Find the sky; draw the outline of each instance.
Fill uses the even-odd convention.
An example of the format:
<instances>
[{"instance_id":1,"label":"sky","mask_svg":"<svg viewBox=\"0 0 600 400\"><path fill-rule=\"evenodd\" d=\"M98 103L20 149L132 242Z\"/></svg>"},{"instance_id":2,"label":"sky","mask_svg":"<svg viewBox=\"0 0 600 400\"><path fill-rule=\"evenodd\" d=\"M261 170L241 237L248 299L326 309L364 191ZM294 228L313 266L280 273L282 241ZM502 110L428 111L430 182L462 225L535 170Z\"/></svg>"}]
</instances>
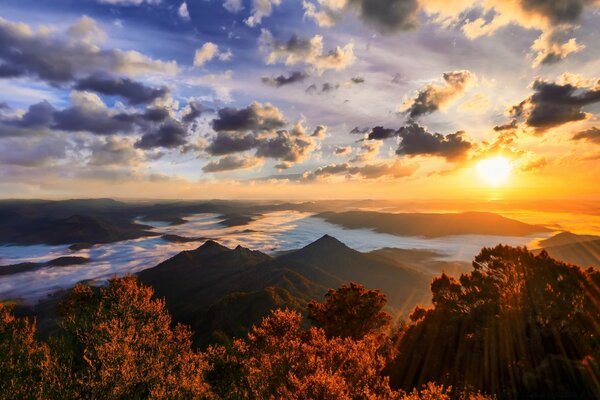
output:
<instances>
[{"instance_id":1,"label":"sky","mask_svg":"<svg viewBox=\"0 0 600 400\"><path fill-rule=\"evenodd\" d=\"M134 198L326 199L361 198L419 199L600 199L600 1L594 0L222 0L3 0L0 6L0 198L52 198L95 197ZM498 168L509 168L506 180L494 179ZM489 159L503 161L499 164L480 164ZM490 167L482 176L481 165Z\"/></svg>"}]
</instances>

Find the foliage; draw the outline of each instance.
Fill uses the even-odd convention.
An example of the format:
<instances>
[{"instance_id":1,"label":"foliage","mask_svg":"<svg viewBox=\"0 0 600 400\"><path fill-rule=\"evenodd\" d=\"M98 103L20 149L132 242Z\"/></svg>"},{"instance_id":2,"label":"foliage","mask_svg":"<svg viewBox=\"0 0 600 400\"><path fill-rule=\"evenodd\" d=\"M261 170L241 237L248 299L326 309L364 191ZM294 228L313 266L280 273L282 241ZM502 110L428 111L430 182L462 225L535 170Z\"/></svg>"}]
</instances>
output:
<instances>
[{"instance_id":1,"label":"foliage","mask_svg":"<svg viewBox=\"0 0 600 400\"><path fill-rule=\"evenodd\" d=\"M386 296L378 290L367 290L361 284L352 283L343 285L338 290L330 289L325 296L326 300L323 304L312 300L308 305L308 317L314 325L323 329L328 337L336 337L360 339L369 334L382 333L389 327L391 316L382 310L386 303Z\"/></svg>"},{"instance_id":2,"label":"foliage","mask_svg":"<svg viewBox=\"0 0 600 400\"><path fill-rule=\"evenodd\" d=\"M45 399L54 384L53 379L53 362L47 345L37 341L34 337L36 327L35 323L23 318L17 318L12 315L10 306L0 303L0 399Z\"/></svg>"},{"instance_id":3,"label":"foliage","mask_svg":"<svg viewBox=\"0 0 600 400\"><path fill-rule=\"evenodd\" d=\"M238 398L261 399L277 398L294 399L362 399L375 398L382 399L391 398L395 395L389 388L387 381L380 373L385 365L386 359L379 351L379 341L376 336L369 335L359 340L338 337L328 338L323 330L315 327L305 330L301 328L301 315L295 311L283 310L275 310L250 332L244 340L236 340L230 352L221 347L214 347L209 350L212 372L210 381L222 386L221 390L214 389L221 397L229 399ZM227 388L237 388L235 393L230 392ZM224 382L223 377L228 377L230 381Z\"/></svg>"},{"instance_id":4,"label":"foliage","mask_svg":"<svg viewBox=\"0 0 600 400\"><path fill-rule=\"evenodd\" d=\"M209 390L202 378L205 361L203 355L193 352L191 348L191 333L180 324L171 330L171 319L164 306L164 302L152 298L152 289L139 285L133 277L110 280L108 286L96 291L85 285L77 285L61 308L62 320L60 324L62 329L62 339L56 346L62 363L69 366L72 396L80 398L143 399L178 399L207 397Z\"/></svg>"},{"instance_id":5,"label":"foliage","mask_svg":"<svg viewBox=\"0 0 600 400\"><path fill-rule=\"evenodd\" d=\"M381 293L353 283L329 290L323 303L311 302L307 313L314 326L307 328L297 311L274 310L242 338L231 341L228 346L212 346L205 353L192 350L191 333L185 326L174 325L163 301L153 298L153 290L131 277L112 279L100 289L78 284L60 306L60 329L47 344L35 339L35 322L12 316L10 307L0 303L0 399L96 398L101 399L290 399L488 400L494 398L480 393L491 393L502 399L600 399L600 369L599 302L600 271L591 269L586 270L551 259L544 251L536 256L525 249L499 246L483 249L473 262L473 271L456 279L443 274L431 283L432 308L415 308L406 327L390 338L390 316L383 311L387 298Z\"/></svg>"},{"instance_id":6,"label":"foliage","mask_svg":"<svg viewBox=\"0 0 600 400\"><path fill-rule=\"evenodd\" d=\"M431 309L416 308L411 316L412 322L399 342L396 359L390 371L394 385L409 389L433 380L459 388L473 388L497 394L502 398L598 398L600 391L598 380L599 372L599 294L600 272L591 269L586 270L554 260L544 252L535 255L523 248L498 246L494 248L484 248L475 259L472 272L461 276L459 280L443 275L435 279L431 285L433 305Z\"/></svg>"}]
</instances>

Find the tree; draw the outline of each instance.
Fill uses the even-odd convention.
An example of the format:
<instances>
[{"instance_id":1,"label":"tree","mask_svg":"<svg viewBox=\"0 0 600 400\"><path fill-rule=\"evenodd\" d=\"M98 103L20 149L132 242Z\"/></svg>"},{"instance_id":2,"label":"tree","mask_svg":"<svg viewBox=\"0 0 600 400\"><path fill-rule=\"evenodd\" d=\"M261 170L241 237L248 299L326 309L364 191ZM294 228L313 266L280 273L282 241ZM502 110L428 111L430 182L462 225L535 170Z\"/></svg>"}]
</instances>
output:
<instances>
[{"instance_id":1,"label":"tree","mask_svg":"<svg viewBox=\"0 0 600 400\"><path fill-rule=\"evenodd\" d=\"M271 399L275 398L296 399L383 399L392 398L396 395L389 387L387 379L380 374L387 360L379 351L379 342L375 336L369 335L360 340L336 337L328 338L323 330L315 327L305 330L301 328L301 315L293 311L275 310L250 332L244 340L236 340L230 352L221 347L214 347L208 350L211 369L208 374L209 381L215 385L217 394L226 399L242 398L247 399ZM229 382L223 382L223 377L229 377Z\"/></svg>"},{"instance_id":2,"label":"tree","mask_svg":"<svg viewBox=\"0 0 600 400\"><path fill-rule=\"evenodd\" d=\"M23 318L16 318L11 312L11 308L7 305L0 302L0 399L46 399L54 385L54 365L47 345L37 341L34 337L36 327L35 323Z\"/></svg>"},{"instance_id":3,"label":"tree","mask_svg":"<svg viewBox=\"0 0 600 400\"><path fill-rule=\"evenodd\" d=\"M600 298L599 294L600 272L592 269L584 270L579 267L554 260L544 252L536 255L523 248L501 246L484 248L473 262L473 271L456 279L443 275L433 281L431 286L433 307L429 309L416 308L411 317L412 323L399 342L396 359L390 369L393 384L408 389L419 386L429 381L435 381L461 389L473 388L498 395L502 398L596 398L600 395L598 358L600 349L599 310Z\"/></svg>"},{"instance_id":4,"label":"tree","mask_svg":"<svg viewBox=\"0 0 600 400\"><path fill-rule=\"evenodd\" d=\"M153 289L140 285L133 276L110 280L107 286L96 290L86 285L77 285L62 305L60 323L62 338L54 347L62 362L70 371L71 396L79 398L148 399L168 399L207 398L210 390L202 378L206 363L203 355L191 351L191 332L180 324L171 330L171 320L162 300L153 299Z\"/></svg>"},{"instance_id":5,"label":"tree","mask_svg":"<svg viewBox=\"0 0 600 400\"><path fill-rule=\"evenodd\" d=\"M312 322L314 326L322 328L328 337L335 337L360 339L370 334L385 332L390 324L391 316L382 310L387 302L386 296L378 290L367 290L361 285L354 283L342 285L338 290L330 289L325 296L325 302L321 303L312 300L308 305L308 317Z\"/></svg>"}]
</instances>

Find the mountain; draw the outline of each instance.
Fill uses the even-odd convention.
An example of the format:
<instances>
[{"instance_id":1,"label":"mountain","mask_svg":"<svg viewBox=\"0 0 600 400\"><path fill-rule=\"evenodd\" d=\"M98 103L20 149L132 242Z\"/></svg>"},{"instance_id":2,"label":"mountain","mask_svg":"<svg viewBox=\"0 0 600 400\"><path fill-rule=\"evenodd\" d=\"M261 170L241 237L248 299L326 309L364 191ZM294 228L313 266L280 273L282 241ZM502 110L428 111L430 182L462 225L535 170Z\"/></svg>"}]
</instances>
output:
<instances>
[{"instance_id":1,"label":"mountain","mask_svg":"<svg viewBox=\"0 0 600 400\"><path fill-rule=\"evenodd\" d=\"M362 253L350 248L333 237L327 235L297 251L281 255L277 260L279 264L289 266L309 279L319 282L323 286L338 288L341 284L353 281L362 284L368 288L378 288L388 296L388 304L396 311L407 312L417 303L425 303L429 301L429 289L430 276L416 270L390 258L371 253Z\"/></svg>"},{"instance_id":2,"label":"mountain","mask_svg":"<svg viewBox=\"0 0 600 400\"><path fill-rule=\"evenodd\" d=\"M38 263L28 262L10 265L0 266L0 276L16 274L24 272L27 272L49 267L63 267L84 264L90 260L86 257L72 256L64 256L48 261L49 262Z\"/></svg>"},{"instance_id":3,"label":"mountain","mask_svg":"<svg viewBox=\"0 0 600 400\"><path fill-rule=\"evenodd\" d=\"M551 257L562 261L579 265L583 267L590 267L588 266L600 267L600 236L588 235L579 235L568 232L562 232L552 237L544 240L540 242L541 247L548 252Z\"/></svg>"},{"instance_id":4,"label":"mountain","mask_svg":"<svg viewBox=\"0 0 600 400\"><path fill-rule=\"evenodd\" d=\"M539 243L541 247L546 248L557 246L569 245L577 243L587 242L589 241L600 240L600 236L590 235L581 235L570 232L564 231L566 232L561 232L547 239L543 240Z\"/></svg>"},{"instance_id":5,"label":"mountain","mask_svg":"<svg viewBox=\"0 0 600 400\"><path fill-rule=\"evenodd\" d=\"M309 300L323 294L326 288L308 280L296 272L276 264L274 259L266 254L239 246L232 250L213 241L208 241L195 250L182 252L153 268L142 271L138 275L141 282L153 287L157 296L165 298L167 307L177 321L190 325L197 334L197 342L203 344L213 339L213 334L223 330L227 335L242 333L253 324L258 322L274 307L303 308ZM252 322L240 328L244 321ZM255 302L258 297L262 302Z\"/></svg>"},{"instance_id":6,"label":"mountain","mask_svg":"<svg viewBox=\"0 0 600 400\"><path fill-rule=\"evenodd\" d=\"M349 229L372 229L378 232L406 236L441 237L445 236L470 234L508 236L525 236L535 233L548 231L547 228L537 225L531 225L495 214L486 212L440 213L386 213L367 211L351 211L342 213L328 212L317 214L316 217L322 218L328 222L342 226Z\"/></svg>"},{"instance_id":7,"label":"mountain","mask_svg":"<svg viewBox=\"0 0 600 400\"><path fill-rule=\"evenodd\" d=\"M22 221L0 228L0 243L37 244L43 243L52 245L80 243L96 244L101 243L108 243L148 236L158 235L148 230L150 227L126 221L112 221L99 217L76 214L60 219L49 217Z\"/></svg>"},{"instance_id":8,"label":"mountain","mask_svg":"<svg viewBox=\"0 0 600 400\"><path fill-rule=\"evenodd\" d=\"M167 307L176 321L190 325L196 333L196 343L203 345L215 340L223 333L230 336L239 336L274 308L289 308L303 311L308 301L322 299L328 288L338 288L341 284L353 281L363 284L369 288L380 288L389 298L390 311L404 313L418 303L427 303L429 299L429 276L408 268L389 258L355 251L332 237L326 236L299 250L274 258L266 254L239 246L233 250L211 240L194 250L182 252L155 267L141 271L138 275L141 282L153 287L157 296L165 298Z\"/></svg>"}]
</instances>

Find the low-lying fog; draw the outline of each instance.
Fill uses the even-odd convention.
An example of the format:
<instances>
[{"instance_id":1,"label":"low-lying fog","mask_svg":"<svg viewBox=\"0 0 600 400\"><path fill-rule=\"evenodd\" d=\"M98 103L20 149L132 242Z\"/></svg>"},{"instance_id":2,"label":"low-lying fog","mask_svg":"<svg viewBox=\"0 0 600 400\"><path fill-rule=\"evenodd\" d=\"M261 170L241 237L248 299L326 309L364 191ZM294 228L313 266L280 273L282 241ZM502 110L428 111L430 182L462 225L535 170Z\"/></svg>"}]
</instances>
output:
<instances>
[{"instance_id":1,"label":"low-lying fog","mask_svg":"<svg viewBox=\"0 0 600 400\"><path fill-rule=\"evenodd\" d=\"M213 239L228 247L242 246L272 254L276 252L297 249L309 244L325 234L332 235L352 248L364 252L386 247L434 250L442 254L445 260L470 261L483 247L499 244L534 246L540 238L550 236L546 234L523 237L501 236L467 235L433 238L410 237L379 233L366 229L346 229L312 216L312 214L293 211L282 211L265 214L245 226L229 227L218 224L222 217L216 214L199 214L186 218L187 223L175 227L156 222L140 221L155 227L154 231L164 234L173 234L188 237ZM112 276L130 274L152 267L181 251L195 249L203 243L205 239L186 243L171 243L157 236L94 246L88 250L70 251L68 245L60 246L37 245L33 246L0 246L0 266L27 262L44 262L63 256L82 256L90 259L89 263L67 267L52 267L0 277L0 299L19 298L31 301L57 289L70 287L82 280L105 279Z\"/></svg>"}]
</instances>

